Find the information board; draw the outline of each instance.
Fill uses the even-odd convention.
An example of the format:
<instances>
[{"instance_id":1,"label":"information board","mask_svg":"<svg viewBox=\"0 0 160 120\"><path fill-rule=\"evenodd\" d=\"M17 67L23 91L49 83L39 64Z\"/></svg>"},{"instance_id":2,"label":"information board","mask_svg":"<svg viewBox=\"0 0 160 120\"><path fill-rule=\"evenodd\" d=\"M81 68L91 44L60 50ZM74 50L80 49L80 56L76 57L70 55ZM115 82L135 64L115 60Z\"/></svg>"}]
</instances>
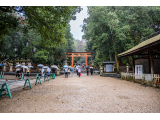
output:
<instances>
[{"instance_id":1,"label":"information board","mask_svg":"<svg viewBox=\"0 0 160 120\"><path fill-rule=\"evenodd\" d=\"M143 65L135 65L135 79L142 79L143 69Z\"/></svg>"},{"instance_id":2,"label":"information board","mask_svg":"<svg viewBox=\"0 0 160 120\"><path fill-rule=\"evenodd\" d=\"M113 71L112 67L112 64L106 64L106 72L113 72L112 69Z\"/></svg>"}]
</instances>

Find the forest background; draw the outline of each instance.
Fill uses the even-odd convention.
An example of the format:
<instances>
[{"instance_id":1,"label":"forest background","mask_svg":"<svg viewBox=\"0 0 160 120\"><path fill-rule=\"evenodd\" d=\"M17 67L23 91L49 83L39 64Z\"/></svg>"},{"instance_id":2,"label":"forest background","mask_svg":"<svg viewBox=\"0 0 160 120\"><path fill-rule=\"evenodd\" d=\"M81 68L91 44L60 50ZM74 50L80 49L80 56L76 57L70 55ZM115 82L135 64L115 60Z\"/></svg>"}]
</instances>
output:
<instances>
[{"instance_id":1,"label":"forest background","mask_svg":"<svg viewBox=\"0 0 160 120\"><path fill-rule=\"evenodd\" d=\"M143 38L159 30L160 28L160 8L156 6L88 6L88 13L89 17L84 20L83 25L81 25L84 34L82 38L87 40L86 46L78 47L82 49L77 50L78 45L79 46L80 40L75 40L72 35L70 31L70 26L69 24L70 20L75 20L76 18L75 14L81 12L81 7L77 6L34 6L17 6L11 6L5 7L1 6L0 9L0 61L6 60L10 62L15 62L19 59L31 59L33 63L62 64L66 58L67 52L82 51L87 51L92 52L92 58L96 66L101 66L103 61L116 61L116 65L118 69L118 60L122 65L131 64L132 58L130 57L124 57L120 59L116 58L118 54L127 50L133 47L143 41ZM82 63L85 60L81 60Z\"/></svg>"}]
</instances>

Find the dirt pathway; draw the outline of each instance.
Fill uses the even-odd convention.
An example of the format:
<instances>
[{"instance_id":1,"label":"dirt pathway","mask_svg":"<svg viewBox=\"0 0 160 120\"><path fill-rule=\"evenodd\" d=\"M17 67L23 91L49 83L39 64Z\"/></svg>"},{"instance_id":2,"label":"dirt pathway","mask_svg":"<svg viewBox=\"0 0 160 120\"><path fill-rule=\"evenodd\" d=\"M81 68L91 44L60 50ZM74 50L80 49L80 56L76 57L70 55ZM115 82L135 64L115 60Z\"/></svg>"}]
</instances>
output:
<instances>
[{"instance_id":1,"label":"dirt pathway","mask_svg":"<svg viewBox=\"0 0 160 120\"><path fill-rule=\"evenodd\" d=\"M114 78L106 77L100 77L99 75L87 76L83 74L80 78L75 75L74 77L64 78L64 76L59 76L54 80L43 82L43 85L32 86L32 90L29 89L12 92L12 97L11 99L6 96L0 97L0 112L5 113L33 113L44 113L42 112L49 113L82 113L80 112L87 113L126 113L124 112L131 113L142 113L140 112L147 113L160 113L160 90L152 87L144 87L139 84L126 81Z\"/></svg>"}]
</instances>

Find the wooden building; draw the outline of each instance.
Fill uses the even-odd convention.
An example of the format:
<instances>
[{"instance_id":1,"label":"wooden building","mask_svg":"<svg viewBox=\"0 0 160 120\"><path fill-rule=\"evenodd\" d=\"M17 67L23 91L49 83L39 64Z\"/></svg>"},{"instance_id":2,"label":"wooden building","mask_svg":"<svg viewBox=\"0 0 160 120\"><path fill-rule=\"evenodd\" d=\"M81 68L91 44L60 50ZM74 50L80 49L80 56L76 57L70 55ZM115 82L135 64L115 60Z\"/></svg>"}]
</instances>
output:
<instances>
[{"instance_id":1,"label":"wooden building","mask_svg":"<svg viewBox=\"0 0 160 120\"><path fill-rule=\"evenodd\" d=\"M145 38L145 41L144 41L132 48L120 54L118 54L118 57L132 56L132 65L133 73L135 73L135 65L143 65L143 73L150 74L160 74L160 31L157 32Z\"/></svg>"}]
</instances>

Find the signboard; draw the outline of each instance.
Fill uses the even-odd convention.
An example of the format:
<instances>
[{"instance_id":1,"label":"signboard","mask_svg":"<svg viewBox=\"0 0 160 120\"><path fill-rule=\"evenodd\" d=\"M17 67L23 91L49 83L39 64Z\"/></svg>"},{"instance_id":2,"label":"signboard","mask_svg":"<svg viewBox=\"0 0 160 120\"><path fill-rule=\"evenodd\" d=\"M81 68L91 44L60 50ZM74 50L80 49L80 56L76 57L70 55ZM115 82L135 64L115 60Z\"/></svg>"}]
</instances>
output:
<instances>
[{"instance_id":1,"label":"signboard","mask_svg":"<svg viewBox=\"0 0 160 120\"><path fill-rule=\"evenodd\" d=\"M142 79L143 69L143 65L135 65L135 79Z\"/></svg>"},{"instance_id":2,"label":"signboard","mask_svg":"<svg viewBox=\"0 0 160 120\"><path fill-rule=\"evenodd\" d=\"M112 67L112 64L106 64L106 72L113 72L112 69L113 71Z\"/></svg>"}]
</instances>

